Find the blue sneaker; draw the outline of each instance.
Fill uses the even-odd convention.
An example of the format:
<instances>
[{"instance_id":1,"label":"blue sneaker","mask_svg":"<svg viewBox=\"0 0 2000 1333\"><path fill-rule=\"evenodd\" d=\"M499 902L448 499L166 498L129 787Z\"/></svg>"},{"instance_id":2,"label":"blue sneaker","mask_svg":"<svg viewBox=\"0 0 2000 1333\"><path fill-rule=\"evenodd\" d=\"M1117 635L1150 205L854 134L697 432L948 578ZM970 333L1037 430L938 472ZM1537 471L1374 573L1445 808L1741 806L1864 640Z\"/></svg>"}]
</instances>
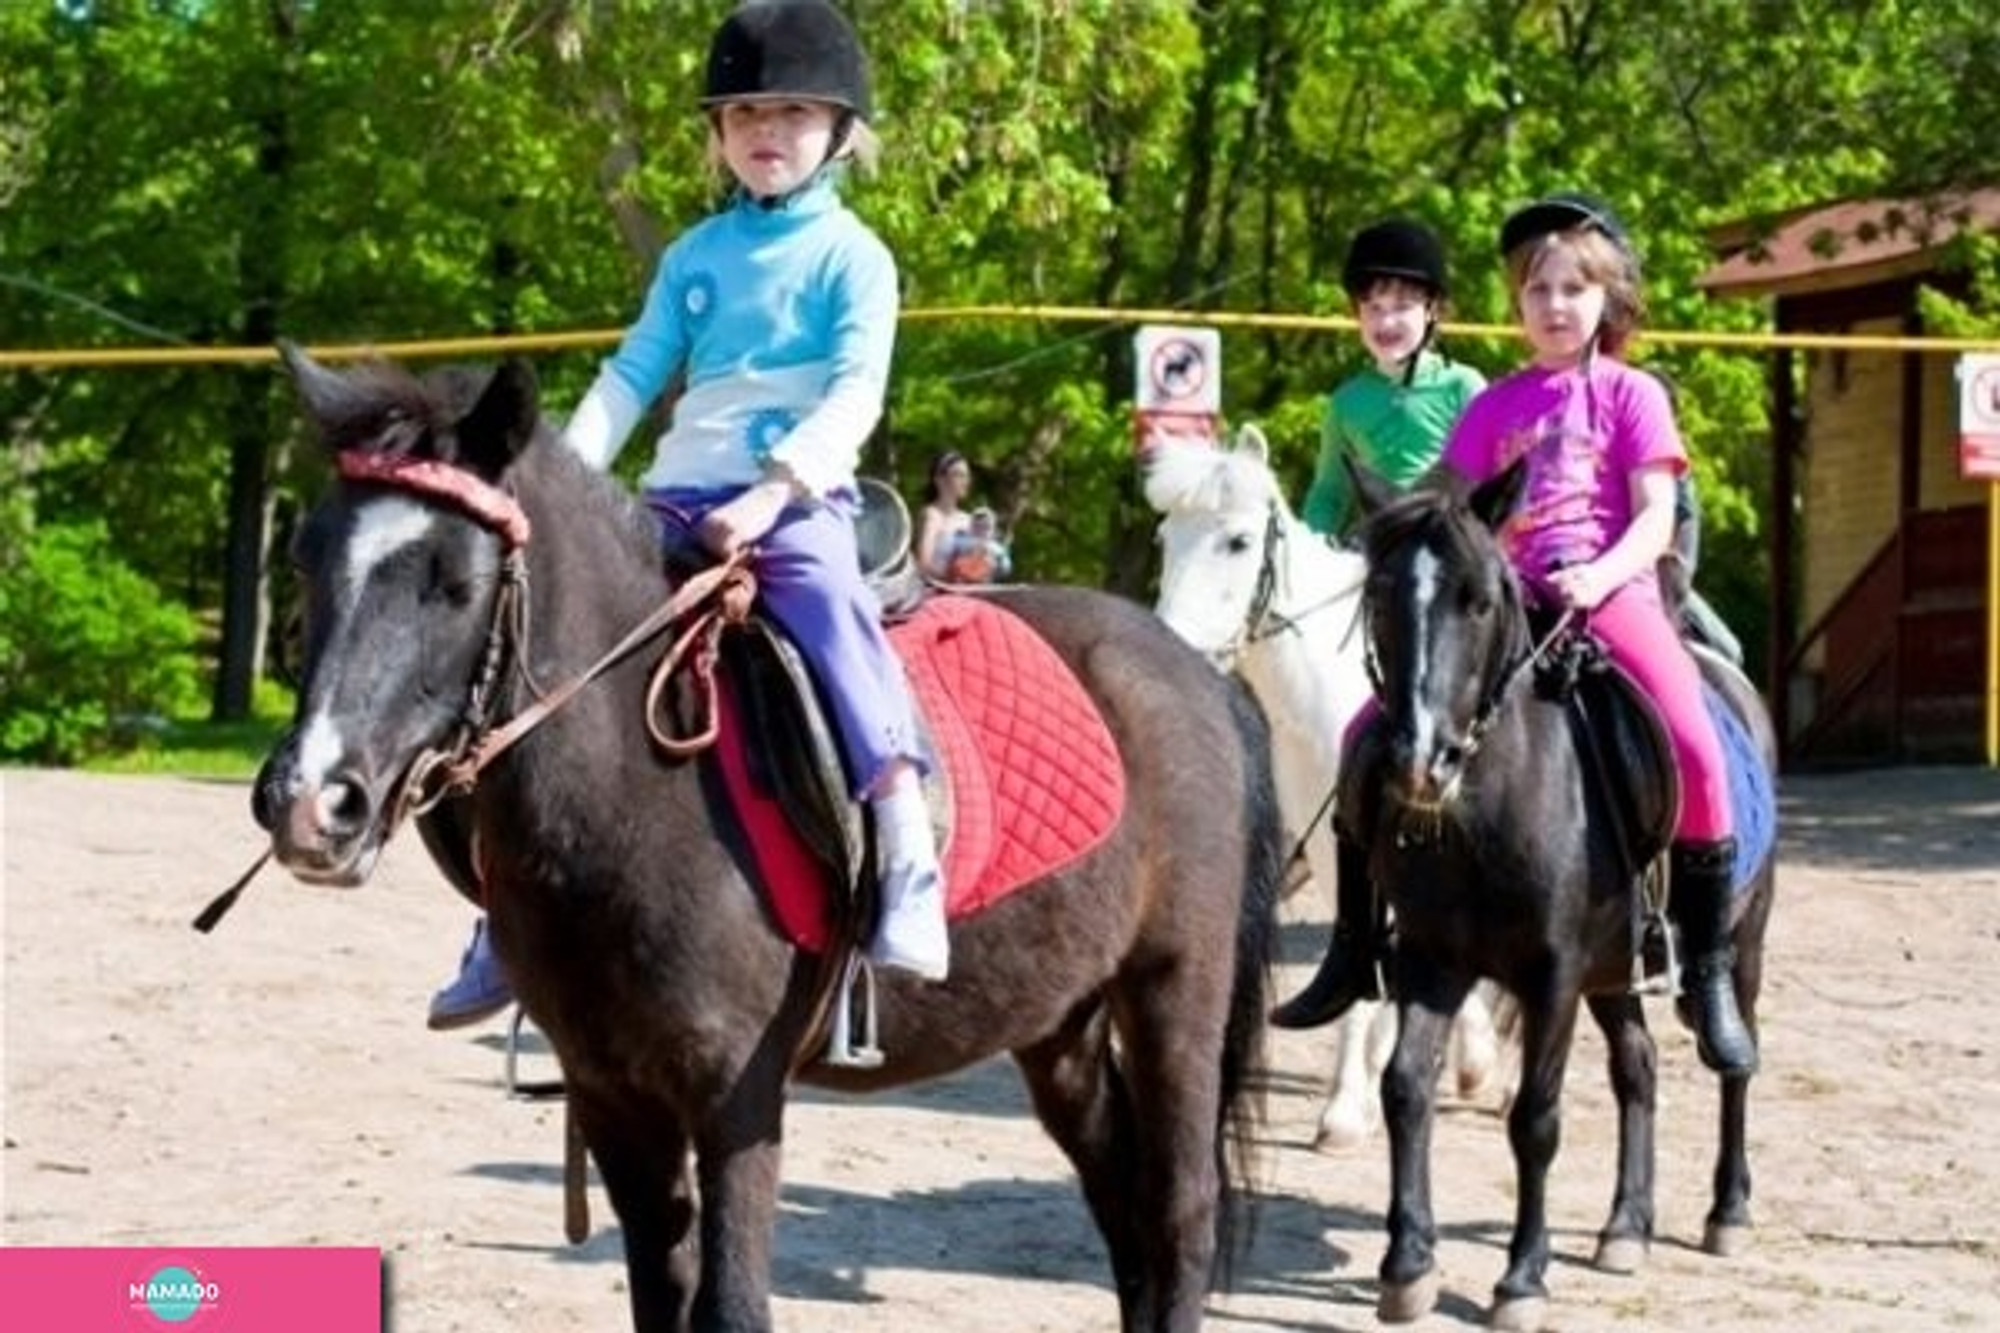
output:
<instances>
[{"instance_id":1,"label":"blue sneaker","mask_svg":"<svg viewBox=\"0 0 2000 1333\"><path fill-rule=\"evenodd\" d=\"M474 1024L501 1012L513 1002L514 996L497 957L493 954L488 940L486 919L482 917L475 923L474 932L463 953L458 975L432 997L427 1023L430 1030L443 1031Z\"/></svg>"}]
</instances>

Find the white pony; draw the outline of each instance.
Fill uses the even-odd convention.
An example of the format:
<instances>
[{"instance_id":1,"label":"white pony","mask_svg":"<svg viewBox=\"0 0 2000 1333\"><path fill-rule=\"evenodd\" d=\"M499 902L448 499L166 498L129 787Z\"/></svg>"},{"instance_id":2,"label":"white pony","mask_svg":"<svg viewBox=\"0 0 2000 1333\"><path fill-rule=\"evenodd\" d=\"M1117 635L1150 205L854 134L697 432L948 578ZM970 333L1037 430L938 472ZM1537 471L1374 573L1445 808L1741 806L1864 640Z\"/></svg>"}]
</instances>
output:
<instances>
[{"instance_id":1,"label":"white pony","mask_svg":"<svg viewBox=\"0 0 2000 1333\"><path fill-rule=\"evenodd\" d=\"M1360 555L1331 545L1294 516L1270 468L1266 439L1255 426L1246 426L1230 448L1163 440L1148 453L1144 486L1148 503L1163 516L1158 531L1164 560L1156 611L1180 636L1243 679L1271 720L1276 786L1288 835L1301 841L1313 878L1331 901L1336 880L1330 809L1346 728L1371 691L1357 616L1366 563ZM1379 1118L1378 1079L1394 1039L1394 1009L1362 1001L1339 1020L1333 1087L1319 1123L1316 1146L1332 1151L1363 1142ZM1458 1015L1449 1057L1461 1097L1477 1097L1494 1078L1499 1054L1486 996L1476 990Z\"/></svg>"}]
</instances>

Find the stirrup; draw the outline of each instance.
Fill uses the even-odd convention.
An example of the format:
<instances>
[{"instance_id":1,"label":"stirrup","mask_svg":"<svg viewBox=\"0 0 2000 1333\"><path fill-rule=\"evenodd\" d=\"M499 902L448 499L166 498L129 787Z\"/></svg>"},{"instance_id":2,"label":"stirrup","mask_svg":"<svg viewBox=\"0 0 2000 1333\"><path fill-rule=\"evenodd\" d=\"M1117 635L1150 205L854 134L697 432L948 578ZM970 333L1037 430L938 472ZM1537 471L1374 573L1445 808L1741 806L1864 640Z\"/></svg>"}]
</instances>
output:
<instances>
[{"instance_id":1,"label":"stirrup","mask_svg":"<svg viewBox=\"0 0 2000 1333\"><path fill-rule=\"evenodd\" d=\"M1631 995L1677 997L1682 993L1682 972L1678 949L1678 931L1662 910L1649 909L1640 930L1639 946L1633 952L1629 988Z\"/></svg>"},{"instance_id":2,"label":"stirrup","mask_svg":"<svg viewBox=\"0 0 2000 1333\"><path fill-rule=\"evenodd\" d=\"M524 1044L522 1031L526 1017L525 1010L517 1001L514 1005L507 1032L504 1056L504 1083L509 1096L516 1099L530 1100L564 1096L565 1086L560 1074L553 1080L523 1079L520 1074L520 1065Z\"/></svg>"},{"instance_id":3,"label":"stirrup","mask_svg":"<svg viewBox=\"0 0 2000 1333\"><path fill-rule=\"evenodd\" d=\"M848 956L834 1002L830 1035L820 1062L837 1067L867 1069L879 1068L886 1058L877 1044L877 1011L874 973L857 951ZM862 980L861 1003L860 1044L856 1045L852 1014L854 986L858 973Z\"/></svg>"}]
</instances>

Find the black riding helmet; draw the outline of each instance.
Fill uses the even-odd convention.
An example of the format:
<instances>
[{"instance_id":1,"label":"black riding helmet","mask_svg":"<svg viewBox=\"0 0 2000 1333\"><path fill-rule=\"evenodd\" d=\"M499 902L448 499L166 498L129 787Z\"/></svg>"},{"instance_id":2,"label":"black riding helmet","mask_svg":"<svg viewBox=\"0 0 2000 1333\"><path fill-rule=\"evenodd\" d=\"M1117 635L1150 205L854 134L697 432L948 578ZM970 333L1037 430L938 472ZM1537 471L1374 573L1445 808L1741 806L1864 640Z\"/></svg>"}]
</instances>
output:
<instances>
[{"instance_id":1,"label":"black riding helmet","mask_svg":"<svg viewBox=\"0 0 2000 1333\"><path fill-rule=\"evenodd\" d=\"M1384 279L1401 279L1425 288L1435 298L1442 298L1447 290L1444 250L1436 235L1424 225L1405 218L1392 218L1361 229L1350 243L1342 273L1342 285L1351 299L1359 299L1374 282Z\"/></svg>"},{"instance_id":2,"label":"black riding helmet","mask_svg":"<svg viewBox=\"0 0 2000 1333\"><path fill-rule=\"evenodd\" d=\"M1597 196L1577 191L1562 191L1549 194L1519 209L1507 218L1500 231L1499 246L1501 256L1511 255L1520 245L1554 233L1580 227L1592 227L1610 239L1636 268L1637 256L1628 231L1610 206Z\"/></svg>"},{"instance_id":3,"label":"black riding helmet","mask_svg":"<svg viewBox=\"0 0 2000 1333\"><path fill-rule=\"evenodd\" d=\"M868 61L851 24L826 0L751 0L735 9L718 29L710 47L702 104L708 108L724 102L801 100L831 103L864 120L872 115Z\"/></svg>"}]
</instances>

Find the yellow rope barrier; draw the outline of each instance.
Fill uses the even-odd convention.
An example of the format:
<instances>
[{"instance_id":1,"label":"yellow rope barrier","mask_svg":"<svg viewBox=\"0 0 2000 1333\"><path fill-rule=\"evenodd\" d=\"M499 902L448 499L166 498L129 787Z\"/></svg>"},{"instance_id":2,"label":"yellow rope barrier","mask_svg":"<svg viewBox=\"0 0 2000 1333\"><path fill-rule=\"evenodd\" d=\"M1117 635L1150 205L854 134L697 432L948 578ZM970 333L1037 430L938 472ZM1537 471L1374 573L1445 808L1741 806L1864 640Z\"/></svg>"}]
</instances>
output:
<instances>
[{"instance_id":1,"label":"yellow rope barrier","mask_svg":"<svg viewBox=\"0 0 2000 1333\"><path fill-rule=\"evenodd\" d=\"M1352 317L1237 311L1166 309L1112 309L1065 306L976 305L905 310L902 319L910 324L997 320L1118 325L1170 324L1285 331L1348 331L1356 328ZM1750 350L1802 349L1939 354L2000 350L2000 336L1973 338L1646 329L1642 339L1652 343ZM351 360L378 356L414 359L614 346L623 334L622 328L554 333L482 336L309 347L318 360ZM206 364L251 364L276 361L274 347L142 347L0 350L0 369L114 368ZM1513 325L1446 323L1442 330L1453 337L1516 338L1520 332Z\"/></svg>"}]
</instances>

